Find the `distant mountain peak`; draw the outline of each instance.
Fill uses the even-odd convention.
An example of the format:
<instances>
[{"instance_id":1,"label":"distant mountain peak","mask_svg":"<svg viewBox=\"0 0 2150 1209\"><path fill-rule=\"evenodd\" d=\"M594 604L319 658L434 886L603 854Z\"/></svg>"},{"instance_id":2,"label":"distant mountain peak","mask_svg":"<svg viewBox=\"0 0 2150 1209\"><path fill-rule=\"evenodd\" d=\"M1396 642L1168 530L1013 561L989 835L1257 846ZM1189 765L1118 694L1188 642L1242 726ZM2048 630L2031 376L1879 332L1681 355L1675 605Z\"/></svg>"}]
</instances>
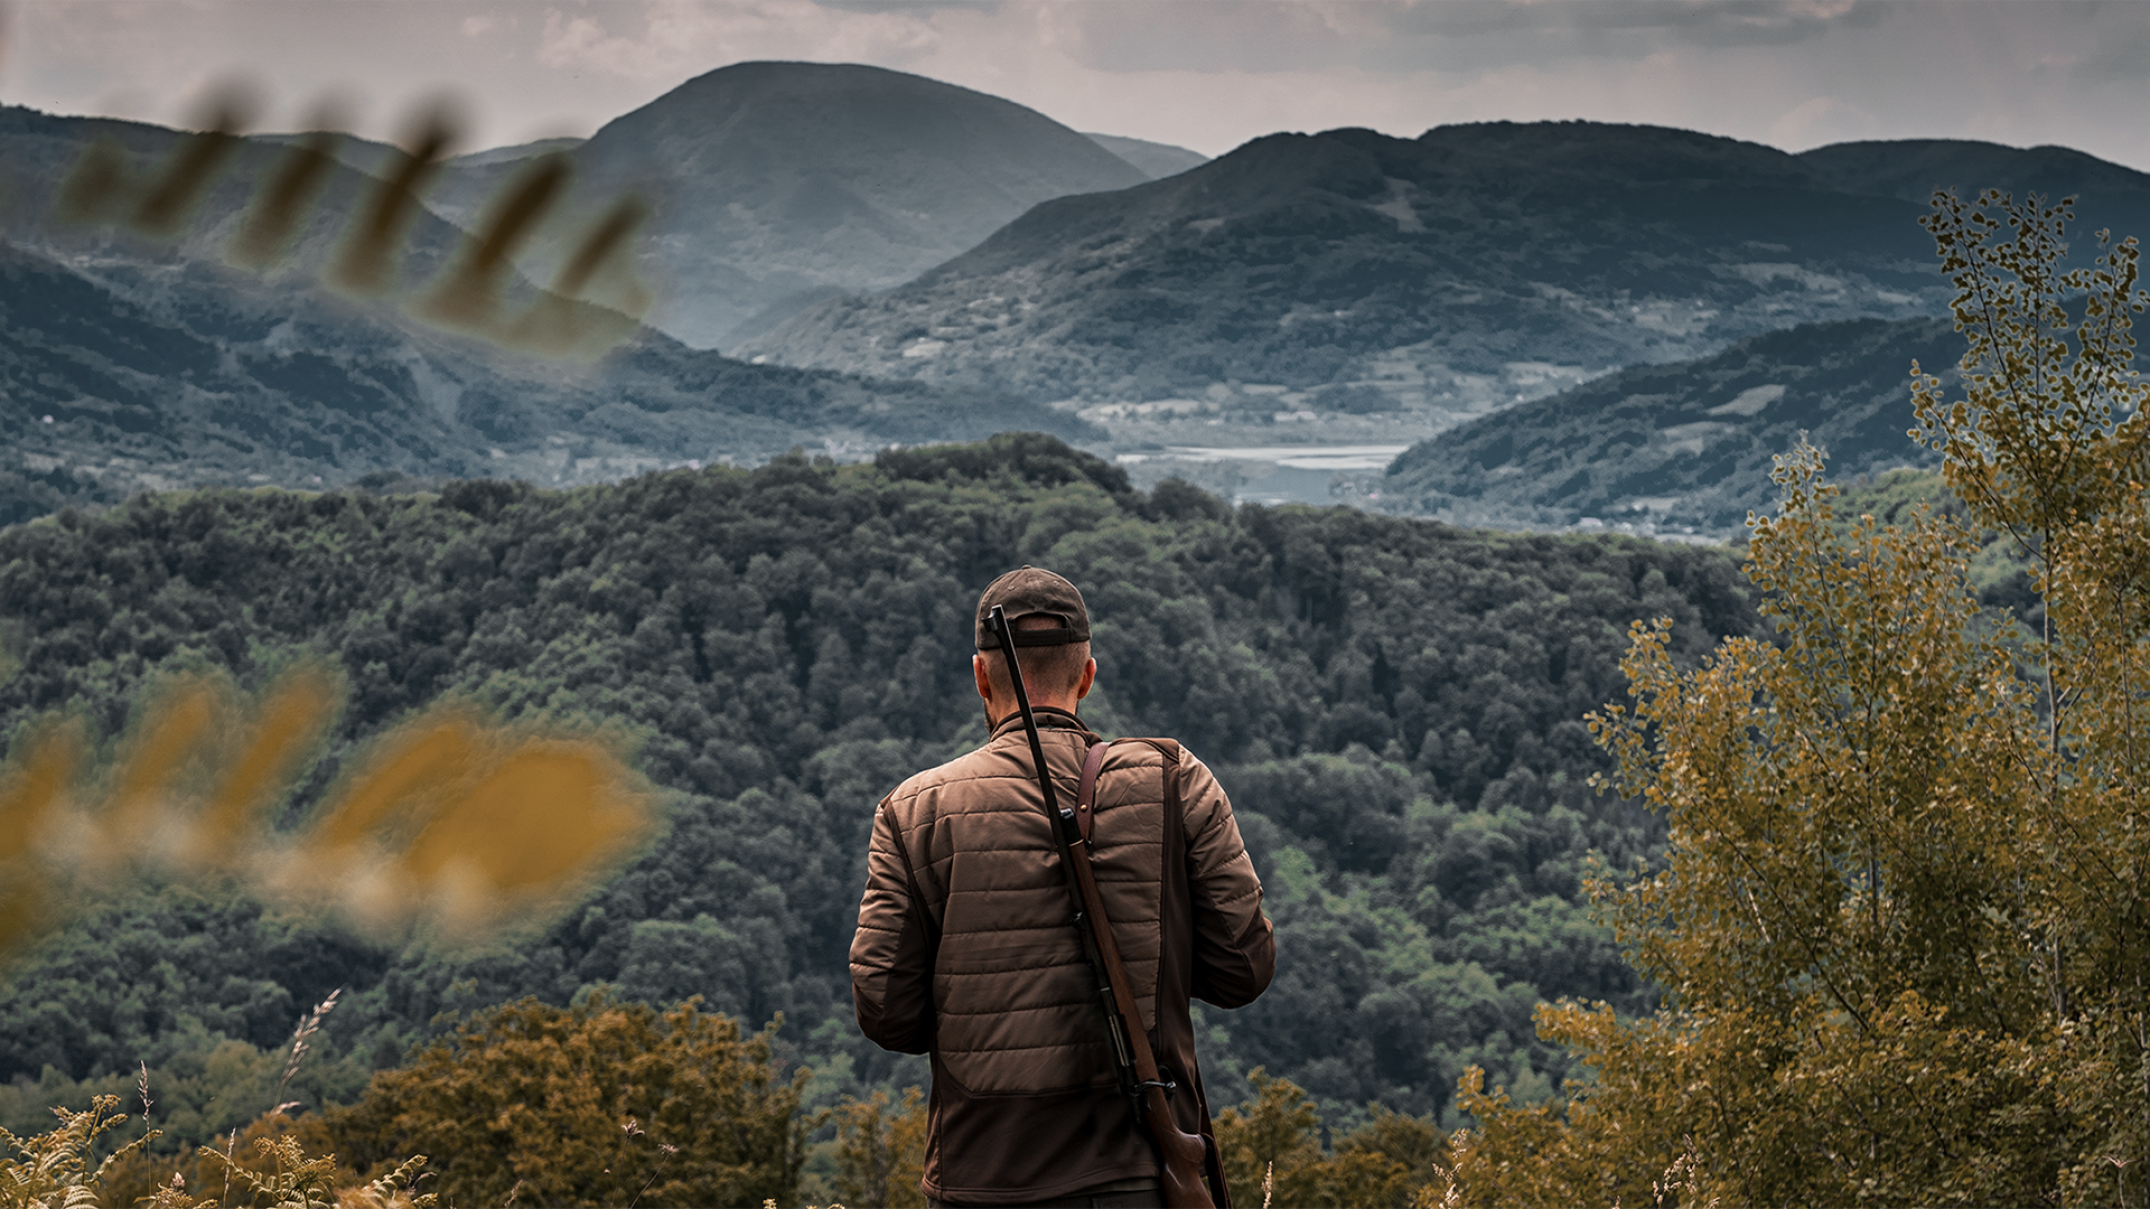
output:
<instances>
[{"instance_id":1,"label":"distant mountain peak","mask_svg":"<svg viewBox=\"0 0 2150 1209\"><path fill-rule=\"evenodd\" d=\"M1142 185L1151 175L1089 138L1013 101L917 75L854 63L746 62L713 70L608 123L572 153L586 188L639 186L651 192L657 209L647 233L647 269L669 278L670 293L650 321L699 347L731 343L825 297L893 286L971 247L1040 201Z\"/></svg>"}]
</instances>

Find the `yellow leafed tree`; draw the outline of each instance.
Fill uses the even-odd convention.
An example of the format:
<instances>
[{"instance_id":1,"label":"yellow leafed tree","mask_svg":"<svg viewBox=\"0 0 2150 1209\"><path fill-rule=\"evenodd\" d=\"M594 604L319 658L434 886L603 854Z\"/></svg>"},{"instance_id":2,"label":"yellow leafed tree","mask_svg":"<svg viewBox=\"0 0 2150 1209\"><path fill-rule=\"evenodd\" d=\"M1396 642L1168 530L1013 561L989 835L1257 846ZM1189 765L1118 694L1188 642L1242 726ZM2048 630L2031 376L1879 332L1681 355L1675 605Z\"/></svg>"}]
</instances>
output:
<instances>
[{"instance_id":1,"label":"yellow leafed tree","mask_svg":"<svg viewBox=\"0 0 2150 1209\"><path fill-rule=\"evenodd\" d=\"M435 1160L442 1198L457 1204L747 1205L795 1201L806 1133L818 1122L797 1112L805 1070L784 1081L771 1058L769 1033L743 1037L735 1020L701 1012L693 1000L661 1012L644 1004L612 1002L600 995L564 1010L527 999L482 1013L399 1069L378 1074L358 1105L330 1113L329 1130L339 1150L360 1166L387 1167L419 1138Z\"/></svg>"},{"instance_id":2,"label":"yellow leafed tree","mask_svg":"<svg viewBox=\"0 0 2150 1209\"><path fill-rule=\"evenodd\" d=\"M867 1101L850 1101L834 1110L838 1129L839 1199L845 1205L891 1209L924 1209L926 1202L921 1184L927 1128L927 1109L919 1088L909 1087L892 1113L888 1093L875 1090Z\"/></svg>"},{"instance_id":3,"label":"yellow leafed tree","mask_svg":"<svg viewBox=\"0 0 2150 1209\"><path fill-rule=\"evenodd\" d=\"M2150 739L2150 503L2143 387L2132 371L2131 318L2143 309L2135 242L2104 239L2090 268L2063 267L2070 208L1987 193L1974 204L1941 194L1927 223L1958 291L1954 311L1968 344L1960 399L1914 369L1915 436L1943 455L1945 479L1979 529L2005 537L2028 564L2044 606L2022 619L1983 612L1965 576L1980 533L1929 509L1895 526L1840 513L1817 451L1804 446L1779 462L1780 512L1753 522L1750 573L1777 628L1776 642L1729 640L1698 670L1674 668L1664 625L1637 626L1625 665L1634 705L1608 707L1592 724L1619 767L1609 784L1665 813L1671 832L1663 869L1593 889L1638 964L1665 989L1662 1010L1625 1021L1600 1004L1541 1007L1540 1032L1573 1048L1596 1075L1563 1103L1521 1110L1466 1076L1462 1104L1482 1122L1455 1150L1452 1191L1466 1203L2143 1203L2150 1191Z\"/></svg>"},{"instance_id":4,"label":"yellow leafed tree","mask_svg":"<svg viewBox=\"0 0 2150 1209\"><path fill-rule=\"evenodd\" d=\"M1335 1205L1382 1207L1411 1205L1432 1178L1443 1155L1443 1140L1430 1119L1405 1116L1370 1106L1372 1118L1359 1128L1337 1138L1332 1154L1322 1151L1320 1115L1298 1085L1257 1068L1248 1075L1256 1094L1252 1100L1217 1114L1215 1130L1225 1175L1236 1204L1292 1206Z\"/></svg>"}]
</instances>

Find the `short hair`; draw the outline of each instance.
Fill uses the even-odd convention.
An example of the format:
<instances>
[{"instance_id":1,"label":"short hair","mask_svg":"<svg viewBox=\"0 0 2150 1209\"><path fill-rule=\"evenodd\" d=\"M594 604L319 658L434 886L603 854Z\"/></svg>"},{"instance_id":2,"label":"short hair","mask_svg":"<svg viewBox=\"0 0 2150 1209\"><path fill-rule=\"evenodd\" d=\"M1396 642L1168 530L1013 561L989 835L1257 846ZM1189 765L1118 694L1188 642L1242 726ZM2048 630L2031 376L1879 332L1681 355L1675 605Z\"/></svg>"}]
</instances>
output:
<instances>
[{"instance_id":1,"label":"short hair","mask_svg":"<svg viewBox=\"0 0 2150 1209\"><path fill-rule=\"evenodd\" d=\"M1079 685L1083 671L1091 655L1091 642L1083 641L1058 645L1018 647L1027 693L1033 696L1042 694L1065 695L1073 692ZM1002 652L997 649L981 652L986 659L989 679L997 696L1003 694L1012 697L1013 691ZM1028 614L1011 620L1012 628L1019 631L1061 628L1065 623L1063 619L1049 614Z\"/></svg>"}]
</instances>

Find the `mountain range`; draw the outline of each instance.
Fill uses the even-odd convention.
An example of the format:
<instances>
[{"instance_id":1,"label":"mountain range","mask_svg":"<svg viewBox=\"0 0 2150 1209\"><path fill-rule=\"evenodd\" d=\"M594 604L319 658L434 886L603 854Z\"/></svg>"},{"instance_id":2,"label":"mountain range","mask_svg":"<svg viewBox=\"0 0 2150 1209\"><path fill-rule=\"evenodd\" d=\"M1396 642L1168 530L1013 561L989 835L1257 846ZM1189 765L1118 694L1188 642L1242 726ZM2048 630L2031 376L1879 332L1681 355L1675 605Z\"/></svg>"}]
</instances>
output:
<instances>
[{"instance_id":1,"label":"mountain range","mask_svg":"<svg viewBox=\"0 0 2150 1209\"><path fill-rule=\"evenodd\" d=\"M442 329L428 317L444 272L468 255L468 232L435 210L413 208L381 263L377 289L330 288L398 153L384 144L342 139L281 252L265 272L231 265L251 207L286 164L300 135L242 139L164 235L143 234L140 207L199 142L183 132L142 123L60 117L0 106L0 418L14 435L0 455L0 524L70 504L112 502L134 491L210 483L343 484L371 477L395 482L484 475L570 484L694 460L756 463L793 446L856 457L891 444L971 439L1014 427L1096 439L1101 433L1078 418L987 391L746 364L645 329L596 367L565 365ZM459 156L443 165L445 196L487 171L506 181L538 155L580 146L555 142ZM1085 136L1071 134L1080 152L1124 180L1147 178ZM499 301L505 311L530 305L536 291L510 270ZM85 196L70 198L100 162L109 179Z\"/></svg>"},{"instance_id":2,"label":"mountain range","mask_svg":"<svg viewBox=\"0 0 2150 1209\"><path fill-rule=\"evenodd\" d=\"M516 257L532 273L549 278L598 218L621 196L636 196L649 208L636 258L659 298L648 322L698 348L729 341L739 324L766 326L810 301L839 292L885 289L969 247L1036 202L1073 193L1121 188L1205 162L1196 152L1145 140L1079 133L1012 102L905 73L848 65L749 63L708 72L583 139L554 139L448 157L437 164L420 192L431 220L417 222L412 246L433 260L486 221L489 207L546 155L565 156L573 177L564 204L553 206ZM144 123L55 117L16 107L0 107L0 221L15 240L47 240L62 183L95 145L107 145L144 181L177 158L184 135ZM209 255L282 154L309 136L290 134L246 138L178 241L182 254ZM394 170L402 152L387 143L344 136L333 149L340 166L308 235L341 232L373 179Z\"/></svg>"},{"instance_id":3,"label":"mountain range","mask_svg":"<svg viewBox=\"0 0 2150 1209\"><path fill-rule=\"evenodd\" d=\"M1114 154L1125 160L1154 180L1191 170L1208 161L1208 157L1178 146L1134 138L1086 131L1086 136Z\"/></svg>"},{"instance_id":4,"label":"mountain range","mask_svg":"<svg viewBox=\"0 0 2150 1209\"><path fill-rule=\"evenodd\" d=\"M1360 130L1267 137L1167 181L1042 204L973 250L888 293L823 302L749 346L770 361L1001 388L1078 409L1131 441L1216 444L1219 426L1249 442L1276 439L1275 421L1296 416L1361 439L1421 437L1462 419L1558 391L1619 366L1690 359L1795 323L1940 314L1949 292L1919 221L1934 187L2083 193L2083 229L2150 230L2150 177L2055 147L2024 151L1978 143L1850 144L1799 154L1674 129L1563 122L1442 126L1409 141ZM1386 415L1387 434L1368 428L1368 417Z\"/></svg>"},{"instance_id":5,"label":"mountain range","mask_svg":"<svg viewBox=\"0 0 2150 1209\"><path fill-rule=\"evenodd\" d=\"M1467 413L1514 401L1516 366L1551 366L1571 381L1629 363L1687 358L1790 323L1873 314L1899 318L1934 311L1943 289L1912 203L1834 188L1783 151L1684 131L1568 122L1438 127L1413 140L1358 130L1266 137L1180 176L1114 193L1061 199L1038 207L973 250L893 292L820 304L754 344L751 351L787 363L995 385L1036 398L1105 402L1189 396L1232 380L1304 390L1361 384L1403 407Z\"/></svg>"},{"instance_id":6,"label":"mountain range","mask_svg":"<svg viewBox=\"0 0 2150 1209\"><path fill-rule=\"evenodd\" d=\"M1713 473L1754 477L1763 449L1803 427L1848 450L1868 448L1865 407L1903 367L1859 372L1873 390L1800 378L1888 351L1874 341L1920 340L1948 294L1918 220L1934 187L2082 195L2078 230L2150 231L2150 177L2069 150L1933 140L1843 144L1798 155L1687 131L1581 122L1448 125L1405 140L1358 129L1268 136L1211 161L1179 148L1070 129L1011 102L902 73L838 65L748 63L703 75L582 140L558 139L447 158L365 288L333 285L398 153L386 144L344 139L281 257L265 272L230 267L248 208L307 135L239 139L224 170L159 237L141 233L157 179L203 144L164 127L0 108L0 212L11 323L0 335L1 406L24 421L12 514L156 484L496 473L566 482L692 459L754 461L793 445L841 452L1038 427L1122 456L1143 484L1195 465L1226 466L1237 450L1357 445L1356 460L1416 445L1380 487L1388 508L1558 526L1627 509L1644 524L1723 532L1752 490L1713 487ZM635 312L633 278L620 274L573 316L623 347L597 368L566 367L441 329L442 274L473 259L472 228L557 154L575 171L566 204L499 273L499 313L526 307L606 206L630 193L651 205L633 263L659 296L646 330L606 307ZM1742 370L1783 400L1751 414L1707 415ZM95 167L109 178L99 213L62 204ZM1593 468L1571 463L1586 433L1619 444ZM733 341L756 365L688 345ZM1486 462L1498 428L1514 436L1514 452ZM99 324L136 331L122 356ZM1498 411L1501 424L1448 431Z\"/></svg>"},{"instance_id":7,"label":"mountain range","mask_svg":"<svg viewBox=\"0 0 2150 1209\"><path fill-rule=\"evenodd\" d=\"M93 260L114 270L228 261L250 205L289 159L290 149L279 139L237 139L215 171L204 175L193 198L173 211L168 231L144 235L139 220L150 198L196 143L189 133L141 122L56 116L18 106L0 106L0 234L15 244ZM380 184L375 178L344 163L326 164L295 211L296 221L276 255L264 286L285 284L296 275L318 276L329 268ZM395 261L384 287L389 290L436 275L466 235L459 227L414 208L396 235Z\"/></svg>"}]
</instances>

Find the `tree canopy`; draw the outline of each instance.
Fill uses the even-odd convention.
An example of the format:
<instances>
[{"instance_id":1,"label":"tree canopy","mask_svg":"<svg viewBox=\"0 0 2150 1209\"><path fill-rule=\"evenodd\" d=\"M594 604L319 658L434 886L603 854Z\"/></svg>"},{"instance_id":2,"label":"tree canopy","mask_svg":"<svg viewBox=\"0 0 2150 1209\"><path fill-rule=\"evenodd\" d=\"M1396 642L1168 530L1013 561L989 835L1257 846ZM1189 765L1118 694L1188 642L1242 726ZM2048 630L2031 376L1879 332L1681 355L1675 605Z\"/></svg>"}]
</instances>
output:
<instances>
[{"instance_id":1,"label":"tree canopy","mask_svg":"<svg viewBox=\"0 0 2150 1209\"><path fill-rule=\"evenodd\" d=\"M825 1072L824 1096L920 1081L924 1074L856 1038L844 971L872 805L900 779L983 738L968 674L971 608L983 583L1023 561L1059 569L1087 592L1102 673L1084 714L1107 733L1177 735L1217 770L1240 810L1284 945L1277 986L1247 1010L1203 1012L1203 1062L1225 1103L1256 1065L1296 1082L1330 1113L1442 1111L1458 1074L1474 1061L1521 1089L1550 1094L1568 1060L1531 1034L1533 1004L1566 993L1644 1009L1652 993L1581 903L1590 851L1624 866L1657 850L1663 832L1638 807L1590 794L1586 777L1607 767L1579 717L1617 691L1625 627L1635 616L1673 615L1673 649L1688 661L1756 619L1727 551L1601 537L1488 534L1337 509L1238 508L1177 483L1140 494L1116 468L1045 437L1011 434L981 445L890 452L871 465L782 457L757 470L674 471L569 492L474 480L428 495L212 491L158 495L0 530L0 614L21 669L0 687L0 715L21 758L33 719L65 709L95 742L126 742L161 675L220 672L257 695L298 657L339 666L349 699L276 825L303 834L375 740L447 699L467 701L505 721L591 719L622 729L668 808L662 839L537 934L478 954L377 936L219 891L151 880L137 893L93 895L73 921L0 975L0 1081L5 1121L35 1126L54 1097L105 1090L139 1063L196 1071L203 1134L267 1108L258 1077L305 1008L346 987L299 1089L308 1104L342 1100L441 1033L436 1018L532 997L557 1008L602 985L626 1002L669 1004L693 995L755 1029L784 1011L777 1054ZM202 1064L227 1041L256 1057Z\"/></svg>"}]
</instances>

